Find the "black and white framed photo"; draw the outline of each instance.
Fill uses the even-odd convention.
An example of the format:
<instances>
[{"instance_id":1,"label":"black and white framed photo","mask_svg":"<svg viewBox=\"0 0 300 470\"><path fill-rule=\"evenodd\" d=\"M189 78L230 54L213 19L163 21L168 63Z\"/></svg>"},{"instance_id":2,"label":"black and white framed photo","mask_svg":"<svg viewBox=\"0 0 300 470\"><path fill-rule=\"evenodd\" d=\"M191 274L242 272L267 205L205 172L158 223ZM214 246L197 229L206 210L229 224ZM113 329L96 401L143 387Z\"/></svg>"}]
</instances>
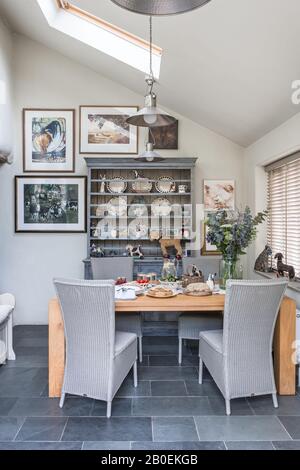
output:
<instances>
[{"instance_id":1,"label":"black and white framed photo","mask_svg":"<svg viewBox=\"0 0 300 470\"><path fill-rule=\"evenodd\" d=\"M75 110L71 109L23 109L23 168L24 172L71 173L75 171Z\"/></svg>"},{"instance_id":2,"label":"black and white framed photo","mask_svg":"<svg viewBox=\"0 0 300 470\"><path fill-rule=\"evenodd\" d=\"M80 106L80 154L138 154L138 128L127 123L126 120L129 116L138 111L138 106Z\"/></svg>"},{"instance_id":3,"label":"black and white framed photo","mask_svg":"<svg viewBox=\"0 0 300 470\"><path fill-rule=\"evenodd\" d=\"M86 233L86 193L87 181L86 177L82 176L67 177L63 176L51 176L47 177L39 176L15 176L15 232L21 232L44 233Z\"/></svg>"}]
</instances>

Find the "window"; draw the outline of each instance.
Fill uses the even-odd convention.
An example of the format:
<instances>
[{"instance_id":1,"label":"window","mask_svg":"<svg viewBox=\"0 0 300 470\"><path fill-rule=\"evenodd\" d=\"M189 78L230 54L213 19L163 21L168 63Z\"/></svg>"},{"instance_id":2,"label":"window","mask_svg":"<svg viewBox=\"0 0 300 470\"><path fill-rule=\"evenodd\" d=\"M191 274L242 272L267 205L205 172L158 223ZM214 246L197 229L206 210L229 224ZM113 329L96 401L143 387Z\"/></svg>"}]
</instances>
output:
<instances>
[{"instance_id":1,"label":"window","mask_svg":"<svg viewBox=\"0 0 300 470\"><path fill-rule=\"evenodd\" d=\"M284 254L284 262L294 266L297 278L300 279L300 153L297 153L266 167L268 174L268 206L269 210L268 225L268 243L272 248L274 256L278 251ZM273 267L276 266L273 258L272 263Z\"/></svg>"},{"instance_id":2,"label":"window","mask_svg":"<svg viewBox=\"0 0 300 470\"><path fill-rule=\"evenodd\" d=\"M37 0L38 3L49 25L49 26L106 54L144 73L149 74L149 50L150 46L149 42L141 38L83 10L65 0ZM153 71L155 78L159 79L162 54L162 49L153 44Z\"/></svg>"}]
</instances>

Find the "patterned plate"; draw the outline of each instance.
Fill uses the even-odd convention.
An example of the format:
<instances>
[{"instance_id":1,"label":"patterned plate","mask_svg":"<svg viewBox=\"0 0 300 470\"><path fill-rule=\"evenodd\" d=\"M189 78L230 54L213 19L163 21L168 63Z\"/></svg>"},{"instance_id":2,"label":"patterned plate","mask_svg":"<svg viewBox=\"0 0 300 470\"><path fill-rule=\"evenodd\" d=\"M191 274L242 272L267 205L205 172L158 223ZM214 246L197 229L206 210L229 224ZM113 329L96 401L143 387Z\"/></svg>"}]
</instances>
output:
<instances>
[{"instance_id":1,"label":"patterned plate","mask_svg":"<svg viewBox=\"0 0 300 470\"><path fill-rule=\"evenodd\" d=\"M126 191L127 187L127 183L124 179L123 177L115 177L111 179L113 180L107 183L107 187L109 192L115 194L120 194Z\"/></svg>"},{"instance_id":2,"label":"patterned plate","mask_svg":"<svg viewBox=\"0 0 300 470\"><path fill-rule=\"evenodd\" d=\"M176 187L175 182L173 179L173 178L167 176L163 176L159 178L155 184L156 190L160 193L170 193L175 191Z\"/></svg>"}]
</instances>

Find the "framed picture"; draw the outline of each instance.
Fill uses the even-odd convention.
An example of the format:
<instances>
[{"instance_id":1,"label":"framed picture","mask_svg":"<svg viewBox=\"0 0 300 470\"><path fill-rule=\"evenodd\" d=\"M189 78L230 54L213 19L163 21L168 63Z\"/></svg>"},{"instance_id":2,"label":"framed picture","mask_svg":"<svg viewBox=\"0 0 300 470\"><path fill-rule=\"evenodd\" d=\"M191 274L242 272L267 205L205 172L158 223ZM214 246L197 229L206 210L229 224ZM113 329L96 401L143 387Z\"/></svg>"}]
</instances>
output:
<instances>
[{"instance_id":1,"label":"framed picture","mask_svg":"<svg viewBox=\"0 0 300 470\"><path fill-rule=\"evenodd\" d=\"M167 126L152 128L149 131L149 142L153 143L153 149L163 149L178 150L178 120L173 124Z\"/></svg>"},{"instance_id":2,"label":"framed picture","mask_svg":"<svg viewBox=\"0 0 300 470\"><path fill-rule=\"evenodd\" d=\"M136 106L80 106L80 154L138 154L138 127L129 124L125 121L129 116L137 112L139 108Z\"/></svg>"},{"instance_id":3,"label":"framed picture","mask_svg":"<svg viewBox=\"0 0 300 470\"><path fill-rule=\"evenodd\" d=\"M75 110L69 109L23 109L23 168L24 172L46 172L50 173L59 172L70 173L75 171Z\"/></svg>"},{"instance_id":4,"label":"framed picture","mask_svg":"<svg viewBox=\"0 0 300 470\"><path fill-rule=\"evenodd\" d=\"M201 250L201 255L204 256L216 256L221 255L221 253L217 248L215 245L211 245L206 239L208 231L208 227L205 221L203 224L203 244Z\"/></svg>"},{"instance_id":5,"label":"framed picture","mask_svg":"<svg viewBox=\"0 0 300 470\"><path fill-rule=\"evenodd\" d=\"M235 210L235 180L204 180L204 210L208 211L227 210Z\"/></svg>"},{"instance_id":6,"label":"framed picture","mask_svg":"<svg viewBox=\"0 0 300 470\"><path fill-rule=\"evenodd\" d=\"M55 177L31 176L15 176L15 232L21 232L44 233L55 233L59 232L64 233L82 233L86 232L86 177L78 176L71 177L59 176Z\"/></svg>"}]
</instances>

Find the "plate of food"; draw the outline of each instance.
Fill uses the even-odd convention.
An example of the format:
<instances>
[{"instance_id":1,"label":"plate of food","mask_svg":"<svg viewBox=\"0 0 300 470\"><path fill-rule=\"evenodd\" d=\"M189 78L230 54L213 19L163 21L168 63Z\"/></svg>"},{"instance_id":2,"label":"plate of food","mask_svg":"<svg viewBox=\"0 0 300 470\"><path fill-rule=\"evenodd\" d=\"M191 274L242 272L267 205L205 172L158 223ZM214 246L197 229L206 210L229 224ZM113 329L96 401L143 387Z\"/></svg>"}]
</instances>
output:
<instances>
[{"instance_id":1,"label":"plate of food","mask_svg":"<svg viewBox=\"0 0 300 470\"><path fill-rule=\"evenodd\" d=\"M146 295L151 297L158 298L169 298L177 296L178 294L171 289L166 287L157 286L152 288L147 291Z\"/></svg>"},{"instance_id":2,"label":"plate of food","mask_svg":"<svg viewBox=\"0 0 300 470\"><path fill-rule=\"evenodd\" d=\"M186 295L195 296L208 296L212 295L212 292L208 287L206 283L191 283L193 284L189 284L184 291L185 296Z\"/></svg>"}]
</instances>

